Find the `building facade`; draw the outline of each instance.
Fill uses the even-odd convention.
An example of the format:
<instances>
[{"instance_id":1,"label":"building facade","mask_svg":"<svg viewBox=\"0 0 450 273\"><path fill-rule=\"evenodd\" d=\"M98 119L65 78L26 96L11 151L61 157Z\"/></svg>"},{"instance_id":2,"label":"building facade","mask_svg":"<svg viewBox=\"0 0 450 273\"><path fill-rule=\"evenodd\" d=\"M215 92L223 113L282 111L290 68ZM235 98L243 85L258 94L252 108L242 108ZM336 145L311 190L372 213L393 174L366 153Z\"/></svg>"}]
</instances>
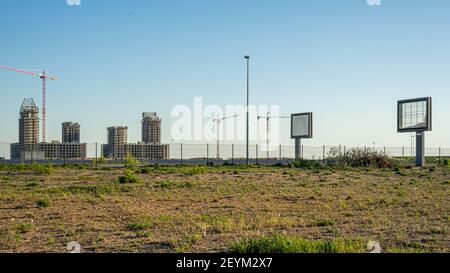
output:
<instances>
[{"instance_id":1,"label":"building facade","mask_svg":"<svg viewBox=\"0 0 450 273\"><path fill-rule=\"evenodd\" d=\"M79 123L69 122L66 122L62 123L62 142L65 143L80 143L80 125Z\"/></svg>"},{"instance_id":2,"label":"building facade","mask_svg":"<svg viewBox=\"0 0 450 273\"><path fill-rule=\"evenodd\" d=\"M23 144L16 143L11 145L11 159L16 160L81 160L87 158L86 149L87 151L87 143L61 143L57 141L53 141L52 143Z\"/></svg>"},{"instance_id":3,"label":"building facade","mask_svg":"<svg viewBox=\"0 0 450 273\"><path fill-rule=\"evenodd\" d=\"M11 144L10 154L11 160L75 160L86 159L87 155L87 143L80 143L80 127L78 123L66 122L62 124L62 137L63 143L57 141L53 141L50 143L39 143L39 122L38 109L33 100L26 98L21 105L19 123L19 143Z\"/></svg>"},{"instance_id":4,"label":"building facade","mask_svg":"<svg viewBox=\"0 0 450 273\"><path fill-rule=\"evenodd\" d=\"M39 111L37 106L32 98L25 98L22 103L20 110L19 127L19 144L35 144L39 142Z\"/></svg>"},{"instance_id":5,"label":"building facade","mask_svg":"<svg viewBox=\"0 0 450 273\"><path fill-rule=\"evenodd\" d=\"M144 143L159 144L161 143L161 126L162 122L161 120L157 115L157 113L149 112L145 112L142 116L142 142Z\"/></svg>"},{"instance_id":6,"label":"building facade","mask_svg":"<svg viewBox=\"0 0 450 273\"><path fill-rule=\"evenodd\" d=\"M111 127L107 128L108 132L108 143L102 146L102 153L104 157L115 159L123 159L130 155L131 156L140 159L169 159L169 144L161 144L161 120L156 113L143 113L142 126L142 139L143 141L136 144L131 144L127 143L128 127L121 126L117 127Z\"/></svg>"}]
</instances>

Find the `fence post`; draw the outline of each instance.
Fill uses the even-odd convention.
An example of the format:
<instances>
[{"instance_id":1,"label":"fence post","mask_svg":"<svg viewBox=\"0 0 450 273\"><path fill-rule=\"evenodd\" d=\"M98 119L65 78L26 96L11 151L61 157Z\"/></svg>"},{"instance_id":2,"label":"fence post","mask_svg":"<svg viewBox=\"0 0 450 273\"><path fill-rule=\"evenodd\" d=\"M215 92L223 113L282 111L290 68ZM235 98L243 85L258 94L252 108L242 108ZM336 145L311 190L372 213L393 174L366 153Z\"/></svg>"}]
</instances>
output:
<instances>
[{"instance_id":1,"label":"fence post","mask_svg":"<svg viewBox=\"0 0 450 273\"><path fill-rule=\"evenodd\" d=\"M181 143L180 149L181 147L180 156L181 154L180 159L181 165L183 165L183 143Z\"/></svg>"},{"instance_id":2,"label":"fence post","mask_svg":"<svg viewBox=\"0 0 450 273\"><path fill-rule=\"evenodd\" d=\"M95 146L95 168L99 167L98 166L98 144L96 141Z\"/></svg>"},{"instance_id":3,"label":"fence post","mask_svg":"<svg viewBox=\"0 0 450 273\"><path fill-rule=\"evenodd\" d=\"M234 165L234 144L232 144L232 165Z\"/></svg>"},{"instance_id":4,"label":"fence post","mask_svg":"<svg viewBox=\"0 0 450 273\"><path fill-rule=\"evenodd\" d=\"M302 145L301 152L301 159L304 160L305 160L304 155L304 145Z\"/></svg>"},{"instance_id":5,"label":"fence post","mask_svg":"<svg viewBox=\"0 0 450 273\"><path fill-rule=\"evenodd\" d=\"M346 153L346 146L344 146L344 156Z\"/></svg>"},{"instance_id":6,"label":"fence post","mask_svg":"<svg viewBox=\"0 0 450 273\"><path fill-rule=\"evenodd\" d=\"M280 143L279 148L279 161L281 164L282 160L282 146Z\"/></svg>"},{"instance_id":7,"label":"fence post","mask_svg":"<svg viewBox=\"0 0 450 273\"><path fill-rule=\"evenodd\" d=\"M206 146L207 150L206 163L208 166L209 162L209 144L206 144L207 148Z\"/></svg>"},{"instance_id":8,"label":"fence post","mask_svg":"<svg viewBox=\"0 0 450 273\"><path fill-rule=\"evenodd\" d=\"M402 156L404 159L405 155L405 148L403 145L402 150Z\"/></svg>"},{"instance_id":9,"label":"fence post","mask_svg":"<svg viewBox=\"0 0 450 273\"><path fill-rule=\"evenodd\" d=\"M323 147L323 157L322 161L323 159L323 164L325 164L325 150L326 148L324 144Z\"/></svg>"},{"instance_id":10,"label":"fence post","mask_svg":"<svg viewBox=\"0 0 450 273\"><path fill-rule=\"evenodd\" d=\"M442 165L443 164L442 160L441 156L442 157L441 151L441 147L439 147L439 165Z\"/></svg>"},{"instance_id":11,"label":"fence post","mask_svg":"<svg viewBox=\"0 0 450 273\"><path fill-rule=\"evenodd\" d=\"M258 144L256 144L256 165L258 165Z\"/></svg>"},{"instance_id":12,"label":"fence post","mask_svg":"<svg viewBox=\"0 0 450 273\"><path fill-rule=\"evenodd\" d=\"M384 154L385 157L386 155L386 146L384 146L383 148Z\"/></svg>"}]
</instances>

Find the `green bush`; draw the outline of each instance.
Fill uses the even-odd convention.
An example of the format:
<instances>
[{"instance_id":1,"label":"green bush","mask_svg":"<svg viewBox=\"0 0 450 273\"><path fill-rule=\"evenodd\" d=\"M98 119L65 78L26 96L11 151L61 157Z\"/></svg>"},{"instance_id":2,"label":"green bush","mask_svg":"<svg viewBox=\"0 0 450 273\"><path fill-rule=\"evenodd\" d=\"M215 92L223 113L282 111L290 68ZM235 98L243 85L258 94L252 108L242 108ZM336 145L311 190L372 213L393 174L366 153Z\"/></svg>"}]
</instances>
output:
<instances>
[{"instance_id":1,"label":"green bush","mask_svg":"<svg viewBox=\"0 0 450 273\"><path fill-rule=\"evenodd\" d=\"M193 167L188 167L183 170L184 175L190 176L198 174L202 174L206 172L206 167L204 166L197 166Z\"/></svg>"},{"instance_id":2,"label":"green bush","mask_svg":"<svg viewBox=\"0 0 450 273\"><path fill-rule=\"evenodd\" d=\"M142 182L141 181L137 175L136 176L135 172L129 169L125 169L124 171L124 175L119 177L118 180L119 183L122 184L138 183Z\"/></svg>"},{"instance_id":3,"label":"green bush","mask_svg":"<svg viewBox=\"0 0 450 273\"><path fill-rule=\"evenodd\" d=\"M357 148L351 149L343 153L342 154L338 148L332 148L328 155L328 164L339 167L352 167L356 168L361 167L384 168L394 168L394 160L380 152L374 151L369 149L365 149Z\"/></svg>"},{"instance_id":4,"label":"green bush","mask_svg":"<svg viewBox=\"0 0 450 273\"><path fill-rule=\"evenodd\" d=\"M281 235L275 235L275 236L255 238L245 238L234 243L230 248L230 252L235 253L244 253L257 254L268 253L272 254L281 253L359 253L365 251L364 244L359 242L339 239L331 240L308 240L296 237Z\"/></svg>"},{"instance_id":5,"label":"green bush","mask_svg":"<svg viewBox=\"0 0 450 273\"><path fill-rule=\"evenodd\" d=\"M320 164L315 161L311 160L298 160L293 162L292 161L292 166L296 168L304 168L306 169L319 168L321 167Z\"/></svg>"},{"instance_id":6,"label":"green bush","mask_svg":"<svg viewBox=\"0 0 450 273\"><path fill-rule=\"evenodd\" d=\"M45 198L43 199L41 199L36 202L37 206L41 208L44 208L49 206L49 200Z\"/></svg>"},{"instance_id":7,"label":"green bush","mask_svg":"<svg viewBox=\"0 0 450 273\"><path fill-rule=\"evenodd\" d=\"M125 166L127 168L135 170L139 168L140 163L141 162L132 156L133 155L128 154L126 159Z\"/></svg>"}]
</instances>

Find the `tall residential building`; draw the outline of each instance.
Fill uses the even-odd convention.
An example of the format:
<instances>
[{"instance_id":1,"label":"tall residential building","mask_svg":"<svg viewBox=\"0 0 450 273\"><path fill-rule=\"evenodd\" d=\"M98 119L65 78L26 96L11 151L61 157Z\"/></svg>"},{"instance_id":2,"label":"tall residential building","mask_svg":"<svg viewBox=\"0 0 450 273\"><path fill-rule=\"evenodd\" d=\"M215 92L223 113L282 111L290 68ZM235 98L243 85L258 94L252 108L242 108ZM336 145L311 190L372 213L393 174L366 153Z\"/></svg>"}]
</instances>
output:
<instances>
[{"instance_id":1,"label":"tall residential building","mask_svg":"<svg viewBox=\"0 0 450 273\"><path fill-rule=\"evenodd\" d=\"M19 127L19 144L34 144L38 143L39 139L39 111L37 106L32 98L25 98L22 103L20 110Z\"/></svg>"},{"instance_id":2,"label":"tall residential building","mask_svg":"<svg viewBox=\"0 0 450 273\"><path fill-rule=\"evenodd\" d=\"M123 146L127 144L127 141L128 127L124 126L114 126L112 127L108 127L107 130L107 138L108 140L107 145L103 145L103 153L106 157L113 158L117 158L120 156L117 156L123 154Z\"/></svg>"},{"instance_id":3,"label":"tall residential building","mask_svg":"<svg viewBox=\"0 0 450 273\"><path fill-rule=\"evenodd\" d=\"M64 143L57 141L53 141L50 143L38 143L39 139L39 124L38 109L33 100L26 98L23 102L20 110L19 127L19 143L11 144L11 160L58 160L85 159L87 144L85 143L79 143L79 130L80 126L76 123L72 129L67 129L63 123L63 139ZM65 138L65 128L70 137L68 142Z\"/></svg>"},{"instance_id":4,"label":"tall residential building","mask_svg":"<svg viewBox=\"0 0 450 273\"><path fill-rule=\"evenodd\" d=\"M157 115L157 113L151 112L144 112L142 116L142 142L148 144L160 144L161 142L161 120Z\"/></svg>"},{"instance_id":5,"label":"tall residential building","mask_svg":"<svg viewBox=\"0 0 450 273\"><path fill-rule=\"evenodd\" d=\"M142 124L142 142L135 144L127 144L127 127L108 127L108 144L102 146L104 156L108 158L123 159L130 155L139 159L168 159L170 155L169 152L169 145L165 144L161 144L161 120L156 113L143 113Z\"/></svg>"},{"instance_id":6,"label":"tall residential building","mask_svg":"<svg viewBox=\"0 0 450 273\"><path fill-rule=\"evenodd\" d=\"M80 124L78 123L69 122L66 122L62 123L62 142L65 143L80 143Z\"/></svg>"}]
</instances>

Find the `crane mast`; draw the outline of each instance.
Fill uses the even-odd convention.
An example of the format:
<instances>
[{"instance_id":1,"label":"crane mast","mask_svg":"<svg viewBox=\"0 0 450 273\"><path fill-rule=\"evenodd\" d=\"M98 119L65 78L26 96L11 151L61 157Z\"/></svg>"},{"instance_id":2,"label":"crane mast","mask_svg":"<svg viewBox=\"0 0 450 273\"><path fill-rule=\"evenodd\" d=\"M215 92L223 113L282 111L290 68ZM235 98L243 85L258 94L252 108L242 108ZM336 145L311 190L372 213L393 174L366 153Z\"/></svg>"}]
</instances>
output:
<instances>
[{"instance_id":1,"label":"crane mast","mask_svg":"<svg viewBox=\"0 0 450 273\"><path fill-rule=\"evenodd\" d=\"M60 79L57 77L47 75L47 74L45 70L41 74L23 70L9 67L0 65L0 69L4 69L15 72L26 74L40 78L42 81L42 114L41 112L42 118L42 142L46 143L46 113L47 115L46 106L46 81L47 79L55 81Z\"/></svg>"}]
</instances>

